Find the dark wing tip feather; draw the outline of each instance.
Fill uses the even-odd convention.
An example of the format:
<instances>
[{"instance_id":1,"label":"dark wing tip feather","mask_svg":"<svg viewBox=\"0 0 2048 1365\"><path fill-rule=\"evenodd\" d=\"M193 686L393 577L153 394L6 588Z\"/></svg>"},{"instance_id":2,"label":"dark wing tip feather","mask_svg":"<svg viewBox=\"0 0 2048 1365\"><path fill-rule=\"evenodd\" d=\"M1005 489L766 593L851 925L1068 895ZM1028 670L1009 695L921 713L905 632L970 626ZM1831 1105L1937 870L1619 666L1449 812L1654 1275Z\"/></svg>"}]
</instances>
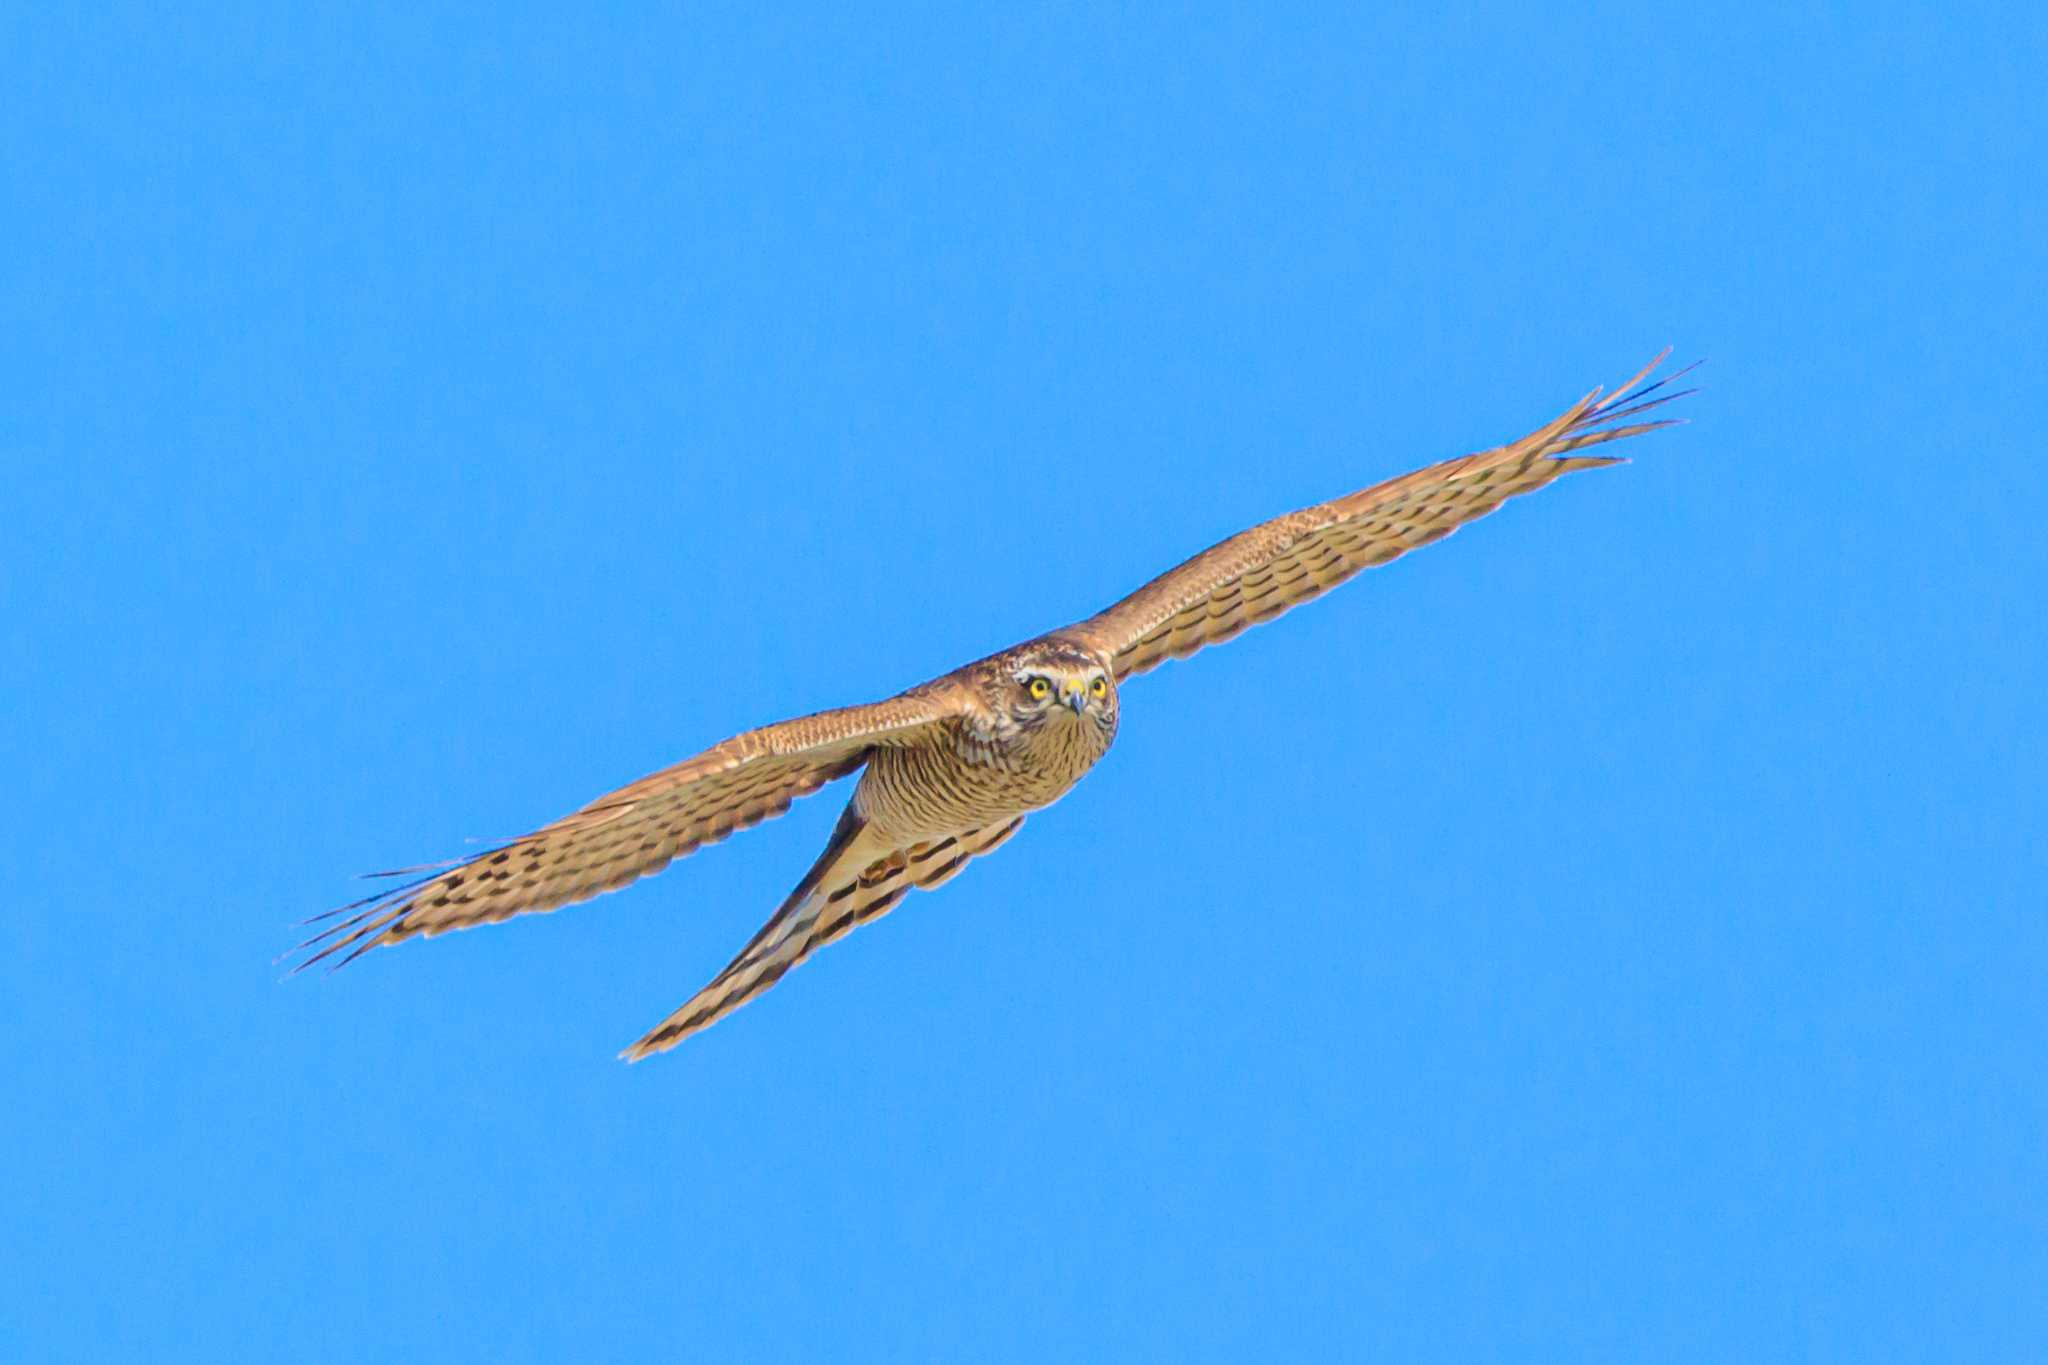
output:
<instances>
[{"instance_id":1,"label":"dark wing tip feather","mask_svg":"<svg viewBox=\"0 0 2048 1365\"><path fill-rule=\"evenodd\" d=\"M1606 397L1576 410L1577 414L1549 443L1554 458L1562 458L1570 451L1686 423L1688 419L1666 417L1618 425L1701 391L1698 386L1662 392L1674 381L1699 368L1705 362L1697 360L1652 382L1647 376L1672 353L1667 346L1650 364ZM1576 456L1569 461L1574 469L1592 467L1593 456Z\"/></svg>"},{"instance_id":2,"label":"dark wing tip feather","mask_svg":"<svg viewBox=\"0 0 2048 1365\"><path fill-rule=\"evenodd\" d=\"M337 970L381 941L384 931L402 920L411 907L411 901L400 891L373 898L358 912L295 945L278 959L279 964L324 943L313 953L292 964L290 974L295 975L347 949L354 949L329 965L329 971ZM332 916L357 907L349 906L327 913Z\"/></svg>"},{"instance_id":3,"label":"dark wing tip feather","mask_svg":"<svg viewBox=\"0 0 2048 1365\"><path fill-rule=\"evenodd\" d=\"M1651 395L1698 369L1705 363L1703 359L1694 361L1651 382L1647 378L1671 353L1672 348L1666 347L1662 352L1626 383L1617 387L1612 394L1594 404L1588 409L1582 422L1601 422L1618 420L1623 417L1698 392L1697 386L1649 401Z\"/></svg>"},{"instance_id":4,"label":"dark wing tip feather","mask_svg":"<svg viewBox=\"0 0 2048 1365\"><path fill-rule=\"evenodd\" d=\"M295 975L344 951L351 950L328 965L329 972L346 965L381 943L395 941L418 902L416 892L438 880L450 870L464 867L502 851L511 844L490 847L472 856L383 873L361 874L366 877L399 876L429 868L426 875L299 921L300 928L347 915L299 943L275 960L279 965L296 955L323 944L318 951L293 964L289 974Z\"/></svg>"},{"instance_id":5,"label":"dark wing tip feather","mask_svg":"<svg viewBox=\"0 0 2048 1365\"><path fill-rule=\"evenodd\" d=\"M385 902L426 885L440 876L443 871L464 865L474 859L458 859L443 863L386 872L359 874L359 879L380 878L405 875L410 872L427 871L425 875L398 886L390 887L335 908L319 913L297 922L298 928L319 923L379 902ZM317 941L325 934L316 936L307 942Z\"/></svg>"}]
</instances>

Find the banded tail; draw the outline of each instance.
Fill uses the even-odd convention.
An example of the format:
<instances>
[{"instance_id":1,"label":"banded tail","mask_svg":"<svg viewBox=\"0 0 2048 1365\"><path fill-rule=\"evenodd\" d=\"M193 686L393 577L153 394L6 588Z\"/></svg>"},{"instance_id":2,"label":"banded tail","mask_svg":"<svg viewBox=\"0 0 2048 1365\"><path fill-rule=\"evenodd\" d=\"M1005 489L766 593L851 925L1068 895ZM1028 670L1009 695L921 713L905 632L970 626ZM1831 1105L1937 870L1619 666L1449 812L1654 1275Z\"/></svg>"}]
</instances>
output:
<instances>
[{"instance_id":1,"label":"banded tail","mask_svg":"<svg viewBox=\"0 0 2048 1365\"><path fill-rule=\"evenodd\" d=\"M813 952L891 910L910 890L934 888L956 875L966 862L1001 845L1021 827L1023 817L902 848L874 832L850 802L820 857L770 920L720 974L655 1028L620 1054L630 1062L667 1050L766 991Z\"/></svg>"}]
</instances>

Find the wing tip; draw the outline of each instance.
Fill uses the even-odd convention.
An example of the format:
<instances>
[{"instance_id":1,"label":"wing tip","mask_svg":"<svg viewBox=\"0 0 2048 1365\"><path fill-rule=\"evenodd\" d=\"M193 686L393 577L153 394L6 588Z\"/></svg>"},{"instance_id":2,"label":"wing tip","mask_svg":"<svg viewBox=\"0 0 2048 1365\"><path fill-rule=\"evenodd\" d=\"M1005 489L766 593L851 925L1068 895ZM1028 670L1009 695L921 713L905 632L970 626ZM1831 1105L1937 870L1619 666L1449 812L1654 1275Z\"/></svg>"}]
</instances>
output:
<instances>
[{"instance_id":1,"label":"wing tip","mask_svg":"<svg viewBox=\"0 0 2048 1365\"><path fill-rule=\"evenodd\" d=\"M1648 377L1673 354L1675 348L1667 345L1646 365L1625 382L1614 387L1610 394L1587 410L1590 418L1604 421L1617 419L1627 414L1626 410L1642 411L1647 409L1640 406L1651 394L1700 369L1706 362L1704 357L1692 361L1651 382ZM1668 393L1647 406L1659 405L1700 391L1698 385L1680 392Z\"/></svg>"},{"instance_id":2,"label":"wing tip","mask_svg":"<svg viewBox=\"0 0 2048 1365\"><path fill-rule=\"evenodd\" d=\"M1672 354L1674 348L1667 346L1647 365L1597 403L1572 410L1578 414L1561 428L1554 421L1534 437L1556 460L1585 447L1640 435L1665 428L1689 424L1690 418L1661 416L1638 422L1627 421L1702 391L1699 385L1672 391L1666 387L1703 366L1704 359L1696 360L1652 382L1648 376ZM1585 463L1595 456L1572 457L1571 468L1593 467Z\"/></svg>"}]
</instances>

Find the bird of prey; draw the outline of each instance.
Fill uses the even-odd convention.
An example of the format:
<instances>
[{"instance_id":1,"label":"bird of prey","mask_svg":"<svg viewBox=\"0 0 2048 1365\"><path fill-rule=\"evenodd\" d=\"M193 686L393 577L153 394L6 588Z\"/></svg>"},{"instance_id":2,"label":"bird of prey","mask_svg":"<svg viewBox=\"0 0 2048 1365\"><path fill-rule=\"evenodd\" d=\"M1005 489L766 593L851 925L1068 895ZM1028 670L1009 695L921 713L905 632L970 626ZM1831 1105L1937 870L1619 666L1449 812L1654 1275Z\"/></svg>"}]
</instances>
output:
<instances>
[{"instance_id":1,"label":"bird of prey","mask_svg":"<svg viewBox=\"0 0 2048 1365\"><path fill-rule=\"evenodd\" d=\"M1118 729L1121 687L1162 662L1222 641L1485 514L1568 473L1621 462L1588 449L1672 424L1669 419L1628 420L1685 394L1656 392L1678 376L1646 383L1668 350L1610 396L1597 389L1527 436L1499 447L1437 464L1251 528L1191 558L1097 615L964 666L886 700L824 712L748 731L607 795L549 825L423 878L315 918L339 920L295 949L340 966L376 947L577 903L659 871L675 859L785 811L795 799L856 771L862 774L824 850L767 923L716 977L621 1055L631 1061L667 1050L758 996L819 948L889 911L912 890L934 888L1014 835L1027 815L1058 800L1107 752Z\"/></svg>"}]
</instances>

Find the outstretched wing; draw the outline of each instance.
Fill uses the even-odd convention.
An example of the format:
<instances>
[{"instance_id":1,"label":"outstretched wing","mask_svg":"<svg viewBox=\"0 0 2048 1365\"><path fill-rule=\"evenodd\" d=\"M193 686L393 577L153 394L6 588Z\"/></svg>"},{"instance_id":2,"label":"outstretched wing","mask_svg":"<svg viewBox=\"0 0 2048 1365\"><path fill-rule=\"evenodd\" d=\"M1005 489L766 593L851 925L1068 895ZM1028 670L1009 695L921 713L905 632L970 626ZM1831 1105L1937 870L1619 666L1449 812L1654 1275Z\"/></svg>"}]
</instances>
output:
<instances>
[{"instance_id":1,"label":"outstretched wing","mask_svg":"<svg viewBox=\"0 0 2048 1365\"><path fill-rule=\"evenodd\" d=\"M1383 564L1493 510L1509 498L1534 491L1567 473L1621 462L1614 458L1570 453L1674 424L1666 419L1615 425L1686 393L1649 396L1686 370L1649 385L1643 382L1670 352L1666 351L1604 402L1597 388L1549 424L1505 446L1433 465L1338 499L1260 524L1190 559L1099 614L1057 634L1081 639L1113 656L1119 681L1224 640L1321 594L1366 568Z\"/></svg>"},{"instance_id":2,"label":"outstretched wing","mask_svg":"<svg viewBox=\"0 0 2048 1365\"><path fill-rule=\"evenodd\" d=\"M347 916L298 947L315 950L297 969L337 955L337 967L378 946L576 903L659 871L675 859L785 811L793 800L859 768L876 747L917 743L967 716L966 692L942 680L886 701L830 711L742 733L690 759L612 792L554 823L432 875L321 916Z\"/></svg>"},{"instance_id":3,"label":"outstretched wing","mask_svg":"<svg viewBox=\"0 0 2048 1365\"><path fill-rule=\"evenodd\" d=\"M931 889L951 879L970 859L988 853L1010 838L1023 823L1023 815L934 841L898 848L877 837L850 805L823 853L779 909L729 965L703 989L620 1055L631 1062L671 1048L762 994L815 951L889 911L912 889Z\"/></svg>"}]
</instances>

